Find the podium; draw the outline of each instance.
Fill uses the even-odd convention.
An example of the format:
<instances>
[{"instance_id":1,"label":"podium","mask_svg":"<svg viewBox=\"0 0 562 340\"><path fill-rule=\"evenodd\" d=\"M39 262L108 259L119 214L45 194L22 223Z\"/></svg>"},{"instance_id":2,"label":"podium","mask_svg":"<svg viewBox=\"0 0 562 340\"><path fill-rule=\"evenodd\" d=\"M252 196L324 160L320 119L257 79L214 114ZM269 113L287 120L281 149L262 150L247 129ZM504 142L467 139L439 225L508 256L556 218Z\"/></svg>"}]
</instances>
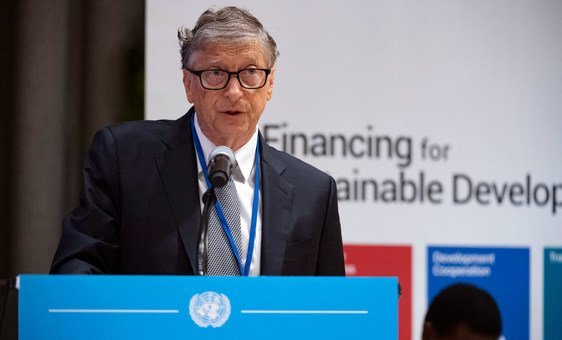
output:
<instances>
[{"instance_id":1,"label":"podium","mask_svg":"<svg viewBox=\"0 0 562 340\"><path fill-rule=\"evenodd\" d=\"M292 277L209 277L173 276L26 275L20 275L19 280L19 339L225 339L229 338L260 339L338 339L357 338L398 339L398 284L396 278Z\"/></svg>"}]
</instances>

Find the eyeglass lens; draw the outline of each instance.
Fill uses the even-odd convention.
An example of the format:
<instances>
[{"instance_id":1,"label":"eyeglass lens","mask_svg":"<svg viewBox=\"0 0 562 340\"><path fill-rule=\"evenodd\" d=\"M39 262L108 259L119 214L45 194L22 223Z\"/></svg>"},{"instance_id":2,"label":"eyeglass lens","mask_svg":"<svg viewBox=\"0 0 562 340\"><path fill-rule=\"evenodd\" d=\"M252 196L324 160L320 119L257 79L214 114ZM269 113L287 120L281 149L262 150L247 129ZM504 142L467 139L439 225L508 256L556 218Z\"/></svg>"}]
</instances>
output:
<instances>
[{"instance_id":1,"label":"eyeglass lens","mask_svg":"<svg viewBox=\"0 0 562 340\"><path fill-rule=\"evenodd\" d=\"M228 82L232 73L223 70L217 69L215 70L206 70L201 73L201 80L204 87L211 89L217 89L224 88ZM258 69L244 69L237 73L238 77L237 77L241 85L246 88L253 89L262 87L265 83L266 75L267 77L266 71Z\"/></svg>"}]
</instances>

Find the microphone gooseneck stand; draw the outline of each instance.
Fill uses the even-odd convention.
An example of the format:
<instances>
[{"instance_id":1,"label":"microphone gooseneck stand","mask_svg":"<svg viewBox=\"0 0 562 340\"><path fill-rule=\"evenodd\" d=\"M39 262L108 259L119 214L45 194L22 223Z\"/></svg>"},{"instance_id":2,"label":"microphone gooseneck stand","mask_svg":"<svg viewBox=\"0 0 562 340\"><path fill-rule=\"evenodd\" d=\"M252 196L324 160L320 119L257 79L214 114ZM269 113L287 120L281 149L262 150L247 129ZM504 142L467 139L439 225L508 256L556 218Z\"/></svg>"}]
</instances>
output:
<instances>
[{"instance_id":1,"label":"microphone gooseneck stand","mask_svg":"<svg viewBox=\"0 0 562 340\"><path fill-rule=\"evenodd\" d=\"M198 275L202 276L206 275L207 271L208 253L208 246L207 239L211 209L211 207L215 204L216 198L213 186L203 194L202 200L204 204L203 213L202 211L200 230L198 244L197 272Z\"/></svg>"}]
</instances>

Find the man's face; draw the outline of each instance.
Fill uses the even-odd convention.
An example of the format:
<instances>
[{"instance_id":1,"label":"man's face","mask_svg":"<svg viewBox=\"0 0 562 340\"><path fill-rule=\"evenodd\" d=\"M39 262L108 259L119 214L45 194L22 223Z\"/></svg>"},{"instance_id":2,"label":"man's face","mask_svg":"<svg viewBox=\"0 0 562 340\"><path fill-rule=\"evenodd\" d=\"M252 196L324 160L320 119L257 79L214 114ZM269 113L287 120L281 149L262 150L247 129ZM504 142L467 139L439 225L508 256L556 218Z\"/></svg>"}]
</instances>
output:
<instances>
[{"instance_id":1,"label":"man's face","mask_svg":"<svg viewBox=\"0 0 562 340\"><path fill-rule=\"evenodd\" d=\"M257 89L244 89L233 75L226 88L219 90L208 90L203 88L198 77L184 69L183 74L183 81L188 101L194 104L199 124L203 133L215 144L228 146L235 150L244 145L254 133L259 120L268 100L272 97L274 74L273 67L264 87ZM220 44L213 45L203 50L197 51L192 55L190 68L196 70L204 70L216 68L232 72L247 68L269 68L265 53L258 43L247 42L249 43L228 45Z\"/></svg>"}]
</instances>

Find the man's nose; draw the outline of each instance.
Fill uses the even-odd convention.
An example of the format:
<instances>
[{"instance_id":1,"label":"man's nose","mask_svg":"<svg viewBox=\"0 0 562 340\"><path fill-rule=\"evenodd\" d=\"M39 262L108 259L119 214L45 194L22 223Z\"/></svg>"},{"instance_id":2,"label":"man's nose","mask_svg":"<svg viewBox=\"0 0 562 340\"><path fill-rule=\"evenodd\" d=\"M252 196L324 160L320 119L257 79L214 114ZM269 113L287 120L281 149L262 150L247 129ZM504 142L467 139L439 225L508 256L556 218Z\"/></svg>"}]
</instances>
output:
<instances>
[{"instance_id":1,"label":"man's nose","mask_svg":"<svg viewBox=\"0 0 562 340\"><path fill-rule=\"evenodd\" d=\"M242 93L243 89L238 79L236 74L231 74L227 83L227 85L225 89L225 93L228 97L233 96L237 97L241 95L242 95Z\"/></svg>"}]
</instances>

